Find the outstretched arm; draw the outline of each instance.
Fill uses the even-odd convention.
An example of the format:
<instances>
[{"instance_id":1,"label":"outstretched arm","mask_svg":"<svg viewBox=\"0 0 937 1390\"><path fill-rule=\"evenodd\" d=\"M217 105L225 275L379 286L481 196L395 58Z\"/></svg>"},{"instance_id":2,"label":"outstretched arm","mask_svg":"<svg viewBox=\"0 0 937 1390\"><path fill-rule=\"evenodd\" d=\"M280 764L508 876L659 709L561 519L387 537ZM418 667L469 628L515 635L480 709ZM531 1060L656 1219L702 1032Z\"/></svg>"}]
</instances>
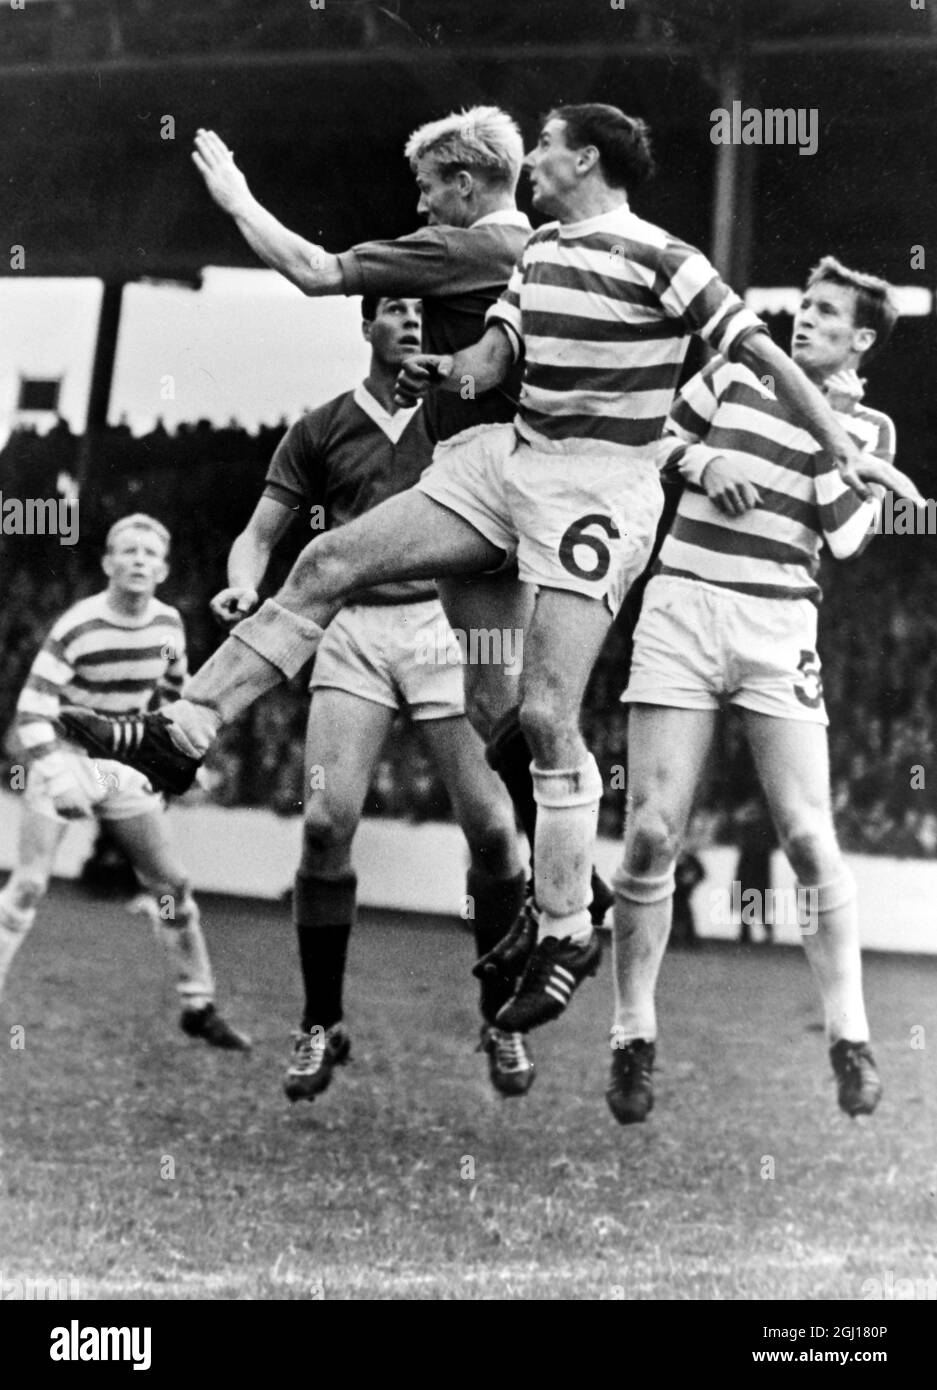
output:
<instances>
[{"instance_id":1,"label":"outstretched arm","mask_svg":"<svg viewBox=\"0 0 937 1390\"><path fill-rule=\"evenodd\" d=\"M312 296L339 293L343 288L343 279L338 258L286 228L253 197L243 174L234 161L232 153L214 131L198 129L192 158L216 204L234 219L241 233L257 256L271 268L282 274L306 294Z\"/></svg>"}]
</instances>

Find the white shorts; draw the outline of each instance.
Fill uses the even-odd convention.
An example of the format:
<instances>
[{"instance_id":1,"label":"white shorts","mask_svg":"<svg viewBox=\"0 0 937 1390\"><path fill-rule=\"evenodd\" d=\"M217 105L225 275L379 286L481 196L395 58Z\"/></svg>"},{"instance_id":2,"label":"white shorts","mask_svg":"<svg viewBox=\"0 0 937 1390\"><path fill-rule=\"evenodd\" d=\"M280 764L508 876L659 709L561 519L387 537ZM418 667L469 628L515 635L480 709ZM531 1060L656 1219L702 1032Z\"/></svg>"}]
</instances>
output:
<instances>
[{"instance_id":1,"label":"white shorts","mask_svg":"<svg viewBox=\"0 0 937 1390\"><path fill-rule=\"evenodd\" d=\"M144 774L114 760L94 758L72 746L65 745L60 749L77 783L85 792L97 817L105 821L120 821L163 811L164 801L153 789ZM66 820L59 816L47 789L46 780L38 763L28 770L24 804L33 812L55 820Z\"/></svg>"},{"instance_id":2,"label":"white shorts","mask_svg":"<svg viewBox=\"0 0 937 1390\"><path fill-rule=\"evenodd\" d=\"M343 609L327 627L316 654L309 689L338 689L391 709L405 707L414 721L438 720L464 715L463 675L460 648L437 598L423 601L384 605L351 605Z\"/></svg>"},{"instance_id":3,"label":"white shorts","mask_svg":"<svg viewBox=\"0 0 937 1390\"><path fill-rule=\"evenodd\" d=\"M657 467L646 452L585 453L541 452L519 437L513 425L481 425L437 445L432 463L417 483L417 488L473 525L488 540L517 562L519 578L538 587L572 591L605 602L612 613L617 613L632 582L644 571L650 555L664 500Z\"/></svg>"},{"instance_id":4,"label":"white shorts","mask_svg":"<svg viewBox=\"0 0 937 1390\"><path fill-rule=\"evenodd\" d=\"M777 599L747 595L686 578L658 575L647 586L635 635L630 679L622 701L696 710L716 709L725 701L763 714L825 725L829 723L823 700L820 664L816 649L817 607L808 599Z\"/></svg>"}]
</instances>

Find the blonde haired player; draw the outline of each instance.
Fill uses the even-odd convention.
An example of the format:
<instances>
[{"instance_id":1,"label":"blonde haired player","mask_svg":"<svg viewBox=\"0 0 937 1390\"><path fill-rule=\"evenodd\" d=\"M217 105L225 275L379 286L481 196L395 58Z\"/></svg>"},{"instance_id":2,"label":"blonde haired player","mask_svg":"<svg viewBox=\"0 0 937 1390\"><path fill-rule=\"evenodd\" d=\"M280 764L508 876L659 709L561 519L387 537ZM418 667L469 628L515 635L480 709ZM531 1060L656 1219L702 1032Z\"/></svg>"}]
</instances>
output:
<instances>
[{"instance_id":1,"label":"blonde haired player","mask_svg":"<svg viewBox=\"0 0 937 1390\"><path fill-rule=\"evenodd\" d=\"M326 625L357 588L392 579L486 574L516 560L519 580L503 598L495 625L525 629L519 724L535 757L530 769L537 806L534 852L535 906L523 911L507 939L476 963L475 970L512 965L532 946L518 989L494 1020L503 1031L523 1032L559 1016L580 984L598 969L601 948L591 922L592 857L602 786L601 773L579 734L580 708L589 675L625 593L647 564L663 503L654 446L672 402L691 334L762 375L770 373L794 416L821 441L851 487L865 497L868 477L886 481L886 465L862 456L816 387L771 340L763 323L743 305L701 253L632 213L628 195L648 177L653 164L646 125L610 106L587 104L551 112L525 164L533 185L533 205L557 219L532 235L502 297L487 310L487 329L477 342L453 354L413 354L400 369L396 400L408 405L435 388L460 398L496 392L522 366L521 400L513 423L476 427L442 441L419 484L306 546L283 587L247 618L196 676L168 716L146 715L127 727L80 710L66 714L72 737L106 756L124 740L128 758L166 786L186 788L222 726L313 657ZM892 470L900 495L921 496Z\"/></svg>"},{"instance_id":2,"label":"blonde haired player","mask_svg":"<svg viewBox=\"0 0 937 1390\"><path fill-rule=\"evenodd\" d=\"M250 1044L215 1009L212 972L195 899L168 837L162 801L142 774L117 761L92 759L83 751L59 739L54 722L62 703L113 713L133 713L148 708L154 695L165 701L177 698L186 674L185 634L179 611L155 598L155 590L168 574L169 531L157 520L139 513L119 519L108 532L102 566L109 580L106 589L73 605L56 621L35 659L17 704L15 735L28 769L19 839L19 860L0 896L0 991L46 892L55 857L69 821L93 816L106 823L148 892L147 913L154 922L176 976L183 1031L219 1048L246 1050Z\"/></svg>"}]
</instances>

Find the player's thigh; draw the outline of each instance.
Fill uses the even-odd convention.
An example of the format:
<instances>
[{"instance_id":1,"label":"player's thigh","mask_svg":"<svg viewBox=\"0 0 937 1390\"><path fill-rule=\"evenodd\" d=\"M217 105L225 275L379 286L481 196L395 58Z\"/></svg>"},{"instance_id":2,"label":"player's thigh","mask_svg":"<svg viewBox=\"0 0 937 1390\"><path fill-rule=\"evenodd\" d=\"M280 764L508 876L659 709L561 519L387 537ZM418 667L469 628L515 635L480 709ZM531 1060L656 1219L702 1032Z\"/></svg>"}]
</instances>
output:
<instances>
[{"instance_id":1,"label":"player's thigh","mask_svg":"<svg viewBox=\"0 0 937 1390\"><path fill-rule=\"evenodd\" d=\"M603 602L572 591L546 588L539 591L524 643L524 659L521 680L522 720L530 735L548 737L551 726L578 725L579 711L588 680L612 620L611 613Z\"/></svg>"},{"instance_id":2,"label":"player's thigh","mask_svg":"<svg viewBox=\"0 0 937 1390\"><path fill-rule=\"evenodd\" d=\"M626 865L631 872L647 872L649 855L670 857L675 853L685 832L701 775L711 746L717 711L634 704L629 712L627 771L627 803L625 829Z\"/></svg>"},{"instance_id":3,"label":"player's thigh","mask_svg":"<svg viewBox=\"0 0 937 1390\"><path fill-rule=\"evenodd\" d=\"M44 882L48 880L59 846L68 827L65 822L35 811L28 804L23 806L18 832L18 857L17 870Z\"/></svg>"},{"instance_id":4,"label":"player's thigh","mask_svg":"<svg viewBox=\"0 0 937 1390\"><path fill-rule=\"evenodd\" d=\"M336 592L407 578L427 578L494 568L503 561L503 552L486 540L471 524L413 487L390 498L349 523L312 541L298 558L279 596L284 601L303 595L304 591L335 588Z\"/></svg>"},{"instance_id":5,"label":"player's thigh","mask_svg":"<svg viewBox=\"0 0 937 1390\"><path fill-rule=\"evenodd\" d=\"M835 841L831 797L827 730L825 725L804 720L780 718L745 709L743 713L745 727L756 768L778 832L786 849L801 836L824 842L826 855L834 853Z\"/></svg>"},{"instance_id":6,"label":"player's thigh","mask_svg":"<svg viewBox=\"0 0 937 1390\"><path fill-rule=\"evenodd\" d=\"M124 851L141 880L149 887L181 888L187 881L186 871L172 840L165 811L158 808L136 816L108 821L108 829L116 842Z\"/></svg>"},{"instance_id":7,"label":"player's thigh","mask_svg":"<svg viewBox=\"0 0 937 1390\"><path fill-rule=\"evenodd\" d=\"M391 727L395 712L393 708L339 689L321 688L312 691L306 732L304 801L307 829L314 834L319 833L323 839L350 840L354 835L380 754Z\"/></svg>"},{"instance_id":8,"label":"player's thigh","mask_svg":"<svg viewBox=\"0 0 937 1390\"><path fill-rule=\"evenodd\" d=\"M533 612L535 595L533 587L520 581L513 566L490 575L443 579L439 584L439 595L449 623L455 632L464 634L462 649L471 658L473 633L494 633L498 638L498 660L484 662L465 660L463 671L467 710L475 728L486 738L502 717L517 706L526 630Z\"/></svg>"}]
</instances>

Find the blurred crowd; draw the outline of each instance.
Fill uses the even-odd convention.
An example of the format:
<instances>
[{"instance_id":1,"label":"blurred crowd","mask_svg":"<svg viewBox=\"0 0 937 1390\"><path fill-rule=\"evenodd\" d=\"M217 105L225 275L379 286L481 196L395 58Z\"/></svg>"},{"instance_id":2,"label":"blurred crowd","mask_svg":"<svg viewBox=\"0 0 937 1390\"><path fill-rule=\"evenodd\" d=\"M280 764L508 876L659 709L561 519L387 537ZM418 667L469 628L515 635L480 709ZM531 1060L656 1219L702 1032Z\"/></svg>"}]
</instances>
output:
<instances>
[{"instance_id":1,"label":"blurred crowd","mask_svg":"<svg viewBox=\"0 0 937 1390\"><path fill-rule=\"evenodd\" d=\"M830 721L831 778L838 827L844 848L902 856L937 855L937 770L932 713L937 707L937 566L932 537L882 537L853 564L824 563L819 645ZM286 425L249 433L233 423L223 430L202 422L170 434L161 426L138 438L124 425L113 426L96 440L91 455L91 480L79 497L79 544L61 546L55 536L0 536L0 582L5 599L0 612L0 723L8 729L20 687L44 634L67 605L103 586L100 562L104 536L113 519L137 509L158 517L173 533L172 572L159 594L184 614L193 670L209 656L223 636L208 612L208 600L224 583L229 545L245 523L261 490L268 461ZM207 767L210 796L222 805L268 806L282 814L298 813L302 806L305 682L302 676L264 699L226 730ZM624 816L627 712L619 702L630 651L630 610L616 622L591 680L585 705L584 728L606 782L600 827L603 834L620 835ZM759 820L759 793L738 721L731 713L721 724L700 800L709 839L739 842L744 824ZM447 795L413 730L401 719L375 777L365 813L426 819L449 817ZM0 489L5 497L55 498L72 487L80 466L79 439L61 422L46 435L16 429L0 455ZM273 592L308 536L298 524L278 548L264 592Z\"/></svg>"}]
</instances>

